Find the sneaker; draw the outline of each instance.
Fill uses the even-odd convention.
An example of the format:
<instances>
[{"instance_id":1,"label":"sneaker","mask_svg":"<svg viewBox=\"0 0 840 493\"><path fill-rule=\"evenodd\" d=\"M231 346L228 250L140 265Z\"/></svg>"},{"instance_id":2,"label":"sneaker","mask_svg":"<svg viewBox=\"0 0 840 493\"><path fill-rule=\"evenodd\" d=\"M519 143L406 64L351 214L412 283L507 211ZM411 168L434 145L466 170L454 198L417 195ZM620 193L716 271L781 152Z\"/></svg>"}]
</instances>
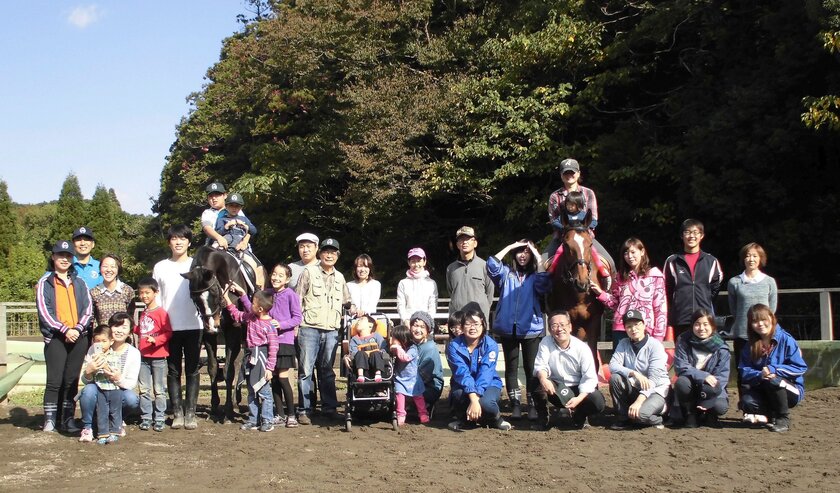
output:
<instances>
[{"instance_id":1,"label":"sneaker","mask_svg":"<svg viewBox=\"0 0 840 493\"><path fill-rule=\"evenodd\" d=\"M419 419L421 424L427 424L430 422L430 418L429 415L424 413L419 415Z\"/></svg>"},{"instance_id":2,"label":"sneaker","mask_svg":"<svg viewBox=\"0 0 840 493\"><path fill-rule=\"evenodd\" d=\"M343 420L344 416L337 411L336 409L331 409L333 410L326 410L322 412L322 416L327 419L334 421Z\"/></svg>"},{"instance_id":3,"label":"sneaker","mask_svg":"<svg viewBox=\"0 0 840 493\"><path fill-rule=\"evenodd\" d=\"M96 442L98 446L99 445L105 445L109 443L108 438L110 437L100 437L102 438L98 438Z\"/></svg>"},{"instance_id":4,"label":"sneaker","mask_svg":"<svg viewBox=\"0 0 840 493\"><path fill-rule=\"evenodd\" d=\"M462 431L463 429L463 423L459 420L455 420L450 422L447 426L448 429L452 431Z\"/></svg>"},{"instance_id":5,"label":"sneaker","mask_svg":"<svg viewBox=\"0 0 840 493\"><path fill-rule=\"evenodd\" d=\"M273 430L274 430L274 425L272 421L266 421L263 422L259 429L260 432L269 432Z\"/></svg>"},{"instance_id":6,"label":"sneaker","mask_svg":"<svg viewBox=\"0 0 840 493\"><path fill-rule=\"evenodd\" d=\"M755 414L754 417L754 423L757 424L765 425L769 422L767 416L759 414Z\"/></svg>"},{"instance_id":7,"label":"sneaker","mask_svg":"<svg viewBox=\"0 0 840 493\"><path fill-rule=\"evenodd\" d=\"M683 426L686 428L697 428L698 424L697 417L695 413L687 413Z\"/></svg>"},{"instance_id":8,"label":"sneaker","mask_svg":"<svg viewBox=\"0 0 840 493\"><path fill-rule=\"evenodd\" d=\"M609 429L612 430L616 431L625 430L630 426L630 424L629 420L623 419L617 421L610 425Z\"/></svg>"},{"instance_id":9,"label":"sneaker","mask_svg":"<svg viewBox=\"0 0 840 493\"><path fill-rule=\"evenodd\" d=\"M769 431L774 432L782 433L790 431L790 419L785 417L778 417L773 425L769 427Z\"/></svg>"},{"instance_id":10,"label":"sneaker","mask_svg":"<svg viewBox=\"0 0 840 493\"><path fill-rule=\"evenodd\" d=\"M652 426L654 427L652 428L659 430L664 430L665 428L664 424L660 423Z\"/></svg>"},{"instance_id":11,"label":"sneaker","mask_svg":"<svg viewBox=\"0 0 840 493\"><path fill-rule=\"evenodd\" d=\"M311 425L311 421L310 417L306 414L305 413L301 413L297 418L297 422L301 425Z\"/></svg>"},{"instance_id":12,"label":"sneaker","mask_svg":"<svg viewBox=\"0 0 840 493\"><path fill-rule=\"evenodd\" d=\"M79 437L79 442L85 443L89 443L93 441L93 436L92 429L90 428L84 428L81 432L80 439Z\"/></svg>"},{"instance_id":13,"label":"sneaker","mask_svg":"<svg viewBox=\"0 0 840 493\"><path fill-rule=\"evenodd\" d=\"M107 437L107 443L109 444L113 444L119 441L119 437L120 438L118 434L112 434Z\"/></svg>"},{"instance_id":14,"label":"sneaker","mask_svg":"<svg viewBox=\"0 0 840 493\"><path fill-rule=\"evenodd\" d=\"M365 377L360 375L360 376L357 377L356 381L359 383L364 383L365 381Z\"/></svg>"},{"instance_id":15,"label":"sneaker","mask_svg":"<svg viewBox=\"0 0 840 493\"><path fill-rule=\"evenodd\" d=\"M286 416L279 414L274 416L273 420L273 424L277 425L281 425L286 423Z\"/></svg>"},{"instance_id":16,"label":"sneaker","mask_svg":"<svg viewBox=\"0 0 840 493\"><path fill-rule=\"evenodd\" d=\"M515 402L512 404L511 419L513 419L518 420L522 418L522 414L521 405L519 402Z\"/></svg>"},{"instance_id":17,"label":"sneaker","mask_svg":"<svg viewBox=\"0 0 840 493\"><path fill-rule=\"evenodd\" d=\"M375 374L374 379L374 381L378 383L382 382L383 378L382 377L381 372L377 371Z\"/></svg>"},{"instance_id":18,"label":"sneaker","mask_svg":"<svg viewBox=\"0 0 840 493\"><path fill-rule=\"evenodd\" d=\"M143 419L139 425L138 426L139 430L144 431L148 431L152 426L152 420L148 419Z\"/></svg>"},{"instance_id":19,"label":"sneaker","mask_svg":"<svg viewBox=\"0 0 840 493\"><path fill-rule=\"evenodd\" d=\"M241 425L240 429L244 431L254 431L259 429L260 428L256 423L246 422Z\"/></svg>"},{"instance_id":20,"label":"sneaker","mask_svg":"<svg viewBox=\"0 0 840 493\"><path fill-rule=\"evenodd\" d=\"M499 430L504 431L509 431L512 427L510 423L501 418L499 418L496 423L495 427Z\"/></svg>"},{"instance_id":21,"label":"sneaker","mask_svg":"<svg viewBox=\"0 0 840 493\"><path fill-rule=\"evenodd\" d=\"M579 422L575 421L572 424L572 425L571 429L576 430L585 430L591 428L591 427L588 421L588 418L585 418L583 422Z\"/></svg>"},{"instance_id":22,"label":"sneaker","mask_svg":"<svg viewBox=\"0 0 840 493\"><path fill-rule=\"evenodd\" d=\"M161 432L165 429L165 424L163 420L159 420L161 421L155 421L154 425L153 426L153 430L156 432Z\"/></svg>"},{"instance_id":23,"label":"sneaker","mask_svg":"<svg viewBox=\"0 0 840 493\"><path fill-rule=\"evenodd\" d=\"M290 415L286 417L285 423L285 427L288 428L295 428L299 426L298 420L294 417L294 416Z\"/></svg>"},{"instance_id":24,"label":"sneaker","mask_svg":"<svg viewBox=\"0 0 840 493\"><path fill-rule=\"evenodd\" d=\"M398 416L397 419L398 426L403 426L405 425L406 417L404 416Z\"/></svg>"},{"instance_id":25,"label":"sneaker","mask_svg":"<svg viewBox=\"0 0 840 493\"><path fill-rule=\"evenodd\" d=\"M51 420L46 420L44 423L43 427L43 431L46 432L51 433L56 431L55 424L55 422Z\"/></svg>"},{"instance_id":26,"label":"sneaker","mask_svg":"<svg viewBox=\"0 0 840 493\"><path fill-rule=\"evenodd\" d=\"M531 429L537 431L546 431L550 429L550 421L547 415L546 417L540 418L534 421L531 425Z\"/></svg>"},{"instance_id":27,"label":"sneaker","mask_svg":"<svg viewBox=\"0 0 840 493\"><path fill-rule=\"evenodd\" d=\"M127 433L126 429L126 425L124 421L121 424L121 426L118 433L119 437L125 437Z\"/></svg>"},{"instance_id":28,"label":"sneaker","mask_svg":"<svg viewBox=\"0 0 840 493\"><path fill-rule=\"evenodd\" d=\"M742 422L750 424L755 424L756 422L755 415L750 413L745 413L743 417Z\"/></svg>"}]
</instances>

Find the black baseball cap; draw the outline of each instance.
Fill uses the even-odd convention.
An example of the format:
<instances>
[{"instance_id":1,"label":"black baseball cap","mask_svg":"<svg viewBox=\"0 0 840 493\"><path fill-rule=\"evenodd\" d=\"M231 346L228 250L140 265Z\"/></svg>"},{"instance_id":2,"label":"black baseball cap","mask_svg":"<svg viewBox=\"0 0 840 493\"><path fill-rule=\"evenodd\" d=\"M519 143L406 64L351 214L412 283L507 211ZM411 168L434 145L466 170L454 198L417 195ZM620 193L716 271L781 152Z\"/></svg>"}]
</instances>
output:
<instances>
[{"instance_id":1,"label":"black baseball cap","mask_svg":"<svg viewBox=\"0 0 840 493\"><path fill-rule=\"evenodd\" d=\"M52 249L52 254L59 253L67 253L71 255L75 255L75 253L72 245L69 241L65 240L59 240Z\"/></svg>"},{"instance_id":2,"label":"black baseball cap","mask_svg":"<svg viewBox=\"0 0 840 493\"><path fill-rule=\"evenodd\" d=\"M634 309L630 309L623 315L623 320L626 324L630 320L638 320L644 322L644 317L640 311Z\"/></svg>"},{"instance_id":3,"label":"black baseball cap","mask_svg":"<svg viewBox=\"0 0 840 493\"><path fill-rule=\"evenodd\" d=\"M91 229L85 226L81 226L74 231L72 238L74 240L79 237L85 236L90 238L91 240L95 240L94 234Z\"/></svg>"},{"instance_id":4,"label":"black baseball cap","mask_svg":"<svg viewBox=\"0 0 840 493\"><path fill-rule=\"evenodd\" d=\"M212 193L226 193L226 190L223 184L219 182L213 182L206 187L206 192L208 195Z\"/></svg>"}]
</instances>

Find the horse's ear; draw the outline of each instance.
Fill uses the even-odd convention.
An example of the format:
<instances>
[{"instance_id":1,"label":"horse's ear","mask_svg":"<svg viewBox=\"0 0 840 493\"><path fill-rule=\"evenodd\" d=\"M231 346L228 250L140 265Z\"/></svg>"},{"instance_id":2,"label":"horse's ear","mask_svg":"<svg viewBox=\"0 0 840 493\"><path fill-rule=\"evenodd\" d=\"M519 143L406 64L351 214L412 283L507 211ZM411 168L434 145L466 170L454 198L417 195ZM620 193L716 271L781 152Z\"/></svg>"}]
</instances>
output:
<instances>
[{"instance_id":1,"label":"horse's ear","mask_svg":"<svg viewBox=\"0 0 840 493\"><path fill-rule=\"evenodd\" d=\"M192 271L188 272L179 274L185 279L190 280L192 279Z\"/></svg>"},{"instance_id":2,"label":"horse's ear","mask_svg":"<svg viewBox=\"0 0 840 493\"><path fill-rule=\"evenodd\" d=\"M592 210L587 210L584 221L584 225L585 225L588 230L592 220Z\"/></svg>"}]
</instances>

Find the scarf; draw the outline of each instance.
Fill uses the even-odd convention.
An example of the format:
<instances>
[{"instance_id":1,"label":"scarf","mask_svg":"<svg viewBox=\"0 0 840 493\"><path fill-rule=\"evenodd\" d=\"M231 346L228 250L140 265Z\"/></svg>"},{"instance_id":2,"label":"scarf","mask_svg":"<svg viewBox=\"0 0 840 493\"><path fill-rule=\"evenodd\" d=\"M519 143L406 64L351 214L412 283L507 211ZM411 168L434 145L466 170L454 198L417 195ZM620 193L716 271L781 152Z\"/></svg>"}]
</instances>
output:
<instances>
[{"instance_id":1,"label":"scarf","mask_svg":"<svg viewBox=\"0 0 840 493\"><path fill-rule=\"evenodd\" d=\"M696 335L692 334L688 342L691 348L698 350L702 352L711 354L724 345L725 343L718 333L714 333L713 335L705 339L699 339Z\"/></svg>"},{"instance_id":2,"label":"scarf","mask_svg":"<svg viewBox=\"0 0 840 493\"><path fill-rule=\"evenodd\" d=\"M429 272L425 269L424 269L416 274L415 274L410 269L406 271L406 277L409 279L421 279L426 278L430 276Z\"/></svg>"}]
</instances>

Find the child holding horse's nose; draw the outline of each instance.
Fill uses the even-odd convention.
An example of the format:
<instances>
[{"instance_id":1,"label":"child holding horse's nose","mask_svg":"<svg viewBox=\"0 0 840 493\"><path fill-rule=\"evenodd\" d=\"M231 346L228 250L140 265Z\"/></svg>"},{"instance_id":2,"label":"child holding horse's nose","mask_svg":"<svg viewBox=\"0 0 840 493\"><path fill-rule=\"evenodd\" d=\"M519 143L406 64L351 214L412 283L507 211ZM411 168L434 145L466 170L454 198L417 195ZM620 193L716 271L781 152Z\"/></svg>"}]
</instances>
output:
<instances>
[{"instance_id":1,"label":"child holding horse's nose","mask_svg":"<svg viewBox=\"0 0 840 493\"><path fill-rule=\"evenodd\" d=\"M266 291L257 291L254 296L250 312L240 311L231 301L228 294L224 294L228 310L234 320L247 322L246 341L250 354L245 366L250 372L248 380L248 392L249 420L241 426L242 430L257 430L267 432L273 430L274 407L271 386L267 385L271 380L276 363L279 343L276 326L277 322L268 313L274 303L274 295ZM244 305L249 304L245 293L240 299ZM258 413L262 418L262 422L258 426Z\"/></svg>"}]
</instances>

